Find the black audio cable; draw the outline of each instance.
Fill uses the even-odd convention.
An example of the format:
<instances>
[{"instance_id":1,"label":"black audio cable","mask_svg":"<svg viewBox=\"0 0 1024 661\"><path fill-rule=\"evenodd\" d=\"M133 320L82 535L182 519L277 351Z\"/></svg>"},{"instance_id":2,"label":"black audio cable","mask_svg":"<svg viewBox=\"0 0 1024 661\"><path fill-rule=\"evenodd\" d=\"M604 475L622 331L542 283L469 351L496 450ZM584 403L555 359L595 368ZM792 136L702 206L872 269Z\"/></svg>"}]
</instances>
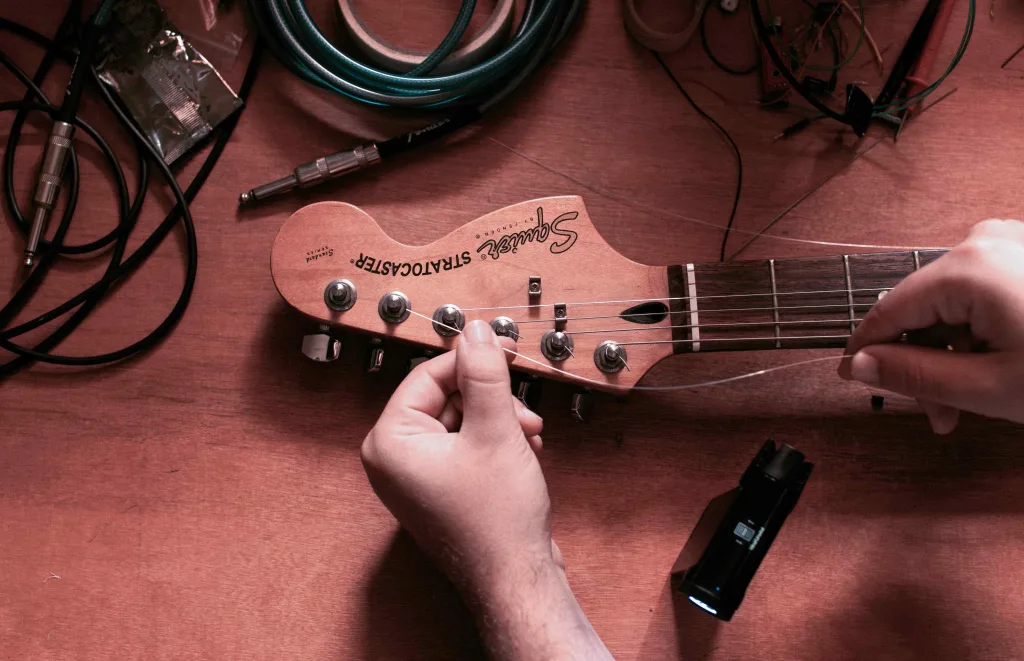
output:
<instances>
[{"instance_id":1,"label":"black audio cable","mask_svg":"<svg viewBox=\"0 0 1024 661\"><path fill-rule=\"evenodd\" d=\"M186 191L182 192L173 173L90 66L88 50L95 13L88 28L80 25L81 0L73 0L53 40L19 24L0 18L0 30L28 40L46 49L35 75L31 78L0 50L0 63L27 88L23 100L0 103L0 112L16 111L5 151L2 177L6 206L16 228L27 235L31 229L14 195L13 173L16 151L27 114L38 111L77 127L99 147L110 170L118 200L118 222L113 229L101 238L80 245L65 245L64 240L74 216L80 184L77 157L73 148L68 151L65 177L67 197L64 213L50 241L41 240L35 265L10 300L0 310L0 347L18 356L0 367L1 379L36 361L62 365L91 366L119 361L152 348L172 330L186 310L195 282L198 247L189 205L207 179L229 139L239 115L235 114L215 130L211 149ZM118 350L94 356L69 356L50 353L78 326L107 295L111 286L126 279L141 266L180 221L186 237L186 270L184 286L174 306L156 328L141 339ZM96 89L132 140L137 152L139 178L132 197L118 158L101 135L73 112L66 112L48 100L39 87L57 59L76 62L74 78L83 70L88 73L70 86L64 101L79 96L87 85ZM107 267L101 278L60 305L14 327L8 327L36 292L60 255L84 255L109 250ZM156 168L170 189L177 204L135 251L125 258L127 242L132 233L148 189L150 168ZM258 69L261 47L257 43L238 95L244 100L248 97ZM32 347L17 345L12 339L60 319L54 328Z\"/></svg>"}]
</instances>

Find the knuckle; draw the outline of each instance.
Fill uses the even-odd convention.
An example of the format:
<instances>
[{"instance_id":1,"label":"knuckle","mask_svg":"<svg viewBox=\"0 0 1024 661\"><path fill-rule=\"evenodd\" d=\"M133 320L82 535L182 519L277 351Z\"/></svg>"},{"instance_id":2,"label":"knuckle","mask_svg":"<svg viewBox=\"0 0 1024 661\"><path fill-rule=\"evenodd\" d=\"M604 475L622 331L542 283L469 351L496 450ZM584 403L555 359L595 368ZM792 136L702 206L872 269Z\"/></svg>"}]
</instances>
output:
<instances>
[{"instance_id":1,"label":"knuckle","mask_svg":"<svg viewBox=\"0 0 1024 661\"><path fill-rule=\"evenodd\" d=\"M364 467L376 469L380 467L382 458L379 443L376 437L376 428L370 432L361 445L360 454Z\"/></svg>"}]
</instances>

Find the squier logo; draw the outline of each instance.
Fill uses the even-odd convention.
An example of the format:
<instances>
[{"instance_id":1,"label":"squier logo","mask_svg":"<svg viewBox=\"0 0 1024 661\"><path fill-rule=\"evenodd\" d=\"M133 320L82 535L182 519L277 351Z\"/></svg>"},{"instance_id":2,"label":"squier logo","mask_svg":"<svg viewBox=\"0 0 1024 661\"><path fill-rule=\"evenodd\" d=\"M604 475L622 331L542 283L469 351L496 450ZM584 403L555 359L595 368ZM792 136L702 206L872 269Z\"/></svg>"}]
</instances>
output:
<instances>
[{"instance_id":1,"label":"squier logo","mask_svg":"<svg viewBox=\"0 0 1024 661\"><path fill-rule=\"evenodd\" d=\"M578 237L578 232L563 226L578 218L579 213L574 211L563 213L550 222L545 221L543 208L537 208L536 225L525 230L506 234L496 239L489 239L484 242L476 249L476 253L484 253L481 258L499 259L501 255L509 252L516 253L520 247L534 242L546 243L550 237L554 239L548 249L554 254L561 254L572 248Z\"/></svg>"}]
</instances>

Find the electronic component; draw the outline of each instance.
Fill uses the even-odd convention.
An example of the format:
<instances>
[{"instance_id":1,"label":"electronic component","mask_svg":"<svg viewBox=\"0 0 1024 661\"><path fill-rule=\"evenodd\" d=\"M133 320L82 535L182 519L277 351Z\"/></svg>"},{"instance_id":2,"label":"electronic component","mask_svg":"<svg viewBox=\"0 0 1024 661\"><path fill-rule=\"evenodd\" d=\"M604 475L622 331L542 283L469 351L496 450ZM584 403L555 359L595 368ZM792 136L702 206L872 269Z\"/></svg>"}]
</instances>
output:
<instances>
[{"instance_id":1,"label":"electronic component","mask_svg":"<svg viewBox=\"0 0 1024 661\"><path fill-rule=\"evenodd\" d=\"M785 520L796 504L813 467L799 451L784 443L777 449L773 441L767 440L742 476L738 487L713 499L706 508L672 569L672 586L687 596L690 602L722 620L729 621L742 601L748 586Z\"/></svg>"},{"instance_id":2,"label":"electronic component","mask_svg":"<svg viewBox=\"0 0 1024 661\"><path fill-rule=\"evenodd\" d=\"M763 40L760 42L762 75L762 102L770 103L778 101L785 95L789 88L789 84L778 67L769 55ZM781 39L781 18L776 17L774 24L768 29L771 34L769 39L777 49L782 50Z\"/></svg>"}]
</instances>

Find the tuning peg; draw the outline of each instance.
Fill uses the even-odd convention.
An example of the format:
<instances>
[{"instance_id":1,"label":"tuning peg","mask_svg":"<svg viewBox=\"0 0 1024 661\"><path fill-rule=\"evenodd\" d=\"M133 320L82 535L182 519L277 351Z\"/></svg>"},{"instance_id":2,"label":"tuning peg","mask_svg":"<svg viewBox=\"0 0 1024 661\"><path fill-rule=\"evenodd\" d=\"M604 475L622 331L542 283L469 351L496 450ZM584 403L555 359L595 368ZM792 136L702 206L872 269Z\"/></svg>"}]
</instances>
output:
<instances>
[{"instance_id":1,"label":"tuning peg","mask_svg":"<svg viewBox=\"0 0 1024 661\"><path fill-rule=\"evenodd\" d=\"M589 390L582 390L572 395L571 405L570 409L573 416L578 422L585 422L589 419L592 408L592 398Z\"/></svg>"},{"instance_id":2,"label":"tuning peg","mask_svg":"<svg viewBox=\"0 0 1024 661\"><path fill-rule=\"evenodd\" d=\"M513 373L512 378L512 389L513 395L529 409L535 410L540 401L542 385L538 378L530 375Z\"/></svg>"},{"instance_id":3,"label":"tuning peg","mask_svg":"<svg viewBox=\"0 0 1024 661\"><path fill-rule=\"evenodd\" d=\"M380 371L383 364L384 356L383 341L378 337L370 338L367 367L366 369L367 373L376 373Z\"/></svg>"},{"instance_id":4,"label":"tuning peg","mask_svg":"<svg viewBox=\"0 0 1024 661\"><path fill-rule=\"evenodd\" d=\"M422 355L412 358L408 361L407 374L421 364L433 358L436 354L432 351L424 351Z\"/></svg>"},{"instance_id":5,"label":"tuning peg","mask_svg":"<svg viewBox=\"0 0 1024 661\"><path fill-rule=\"evenodd\" d=\"M331 330L329 324L319 324L317 333L305 335L302 342L302 353L316 362L333 362L339 357L342 346L341 340L331 334Z\"/></svg>"}]
</instances>

